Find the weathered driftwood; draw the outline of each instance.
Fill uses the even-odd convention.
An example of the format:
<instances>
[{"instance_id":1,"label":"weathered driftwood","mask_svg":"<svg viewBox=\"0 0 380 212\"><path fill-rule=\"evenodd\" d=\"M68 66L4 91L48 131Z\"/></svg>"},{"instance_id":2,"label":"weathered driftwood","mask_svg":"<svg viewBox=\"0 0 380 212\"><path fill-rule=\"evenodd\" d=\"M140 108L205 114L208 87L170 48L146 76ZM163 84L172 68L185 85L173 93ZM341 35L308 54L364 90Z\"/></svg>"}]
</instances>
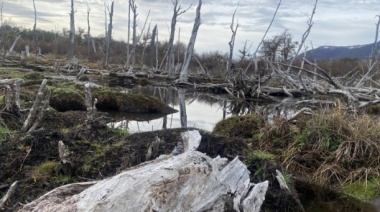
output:
<instances>
[{"instance_id":1,"label":"weathered driftwood","mask_svg":"<svg viewBox=\"0 0 380 212\"><path fill-rule=\"evenodd\" d=\"M60 142L59 140L58 145L59 156L61 160L61 170L59 170L63 173L60 173L66 175L70 176L72 173L72 165L70 160L69 159L70 152L67 146L61 141Z\"/></svg>"},{"instance_id":2,"label":"weathered driftwood","mask_svg":"<svg viewBox=\"0 0 380 212\"><path fill-rule=\"evenodd\" d=\"M21 117L21 110L19 100L20 102L20 86L24 83L24 79L15 78L17 79L8 79L0 80L0 88L5 87L6 88L6 92L4 100L5 100L5 108L2 110L8 112L18 117Z\"/></svg>"},{"instance_id":3,"label":"weathered driftwood","mask_svg":"<svg viewBox=\"0 0 380 212\"><path fill-rule=\"evenodd\" d=\"M18 181L15 181L10 187L9 189L5 195L0 201L0 209L2 209L7 201L10 199L8 198L11 198L15 192L17 187Z\"/></svg>"},{"instance_id":4,"label":"weathered driftwood","mask_svg":"<svg viewBox=\"0 0 380 212\"><path fill-rule=\"evenodd\" d=\"M24 123L22 129L21 127L21 132L30 132L31 127L33 126L34 122L38 121L38 113L40 110L40 113L44 113L45 109L39 110L39 108L44 97L47 97L47 88L46 90L47 79L44 79L40 86L37 96L35 100L27 118ZM45 98L45 105L47 105L48 99Z\"/></svg>"},{"instance_id":5,"label":"weathered driftwood","mask_svg":"<svg viewBox=\"0 0 380 212\"><path fill-rule=\"evenodd\" d=\"M92 184L73 184L58 188L50 192L38 199L24 206L21 211L225 211L226 209L238 211L260 211L268 186L268 181L254 185L250 183L249 172L244 164L237 158L230 162L226 159L218 157L213 159L200 152L194 150L199 145L201 137L198 131L184 132L188 140L184 145L185 153L173 156L161 156L156 160L147 162L113 177Z\"/></svg>"}]
</instances>

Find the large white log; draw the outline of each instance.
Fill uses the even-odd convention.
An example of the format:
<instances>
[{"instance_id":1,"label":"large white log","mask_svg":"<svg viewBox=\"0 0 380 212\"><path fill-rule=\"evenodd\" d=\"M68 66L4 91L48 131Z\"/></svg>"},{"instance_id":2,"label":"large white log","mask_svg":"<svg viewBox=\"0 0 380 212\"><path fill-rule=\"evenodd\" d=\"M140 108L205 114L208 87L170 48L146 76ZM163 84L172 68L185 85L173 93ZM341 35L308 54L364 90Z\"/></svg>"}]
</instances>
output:
<instances>
[{"instance_id":1,"label":"large white log","mask_svg":"<svg viewBox=\"0 0 380 212\"><path fill-rule=\"evenodd\" d=\"M204 154L194 150L194 145L200 142L201 138L198 131L190 131L183 135L188 141L186 152L175 156L164 155L155 160L142 164L111 178L100 181L85 190L78 188L74 185L56 189L43 196L35 201L24 206L21 211L224 211L231 202L235 211L260 211L268 185L267 181L254 185L249 182L249 172L246 166L237 158L230 162L226 159L218 157L213 159Z\"/></svg>"}]
</instances>

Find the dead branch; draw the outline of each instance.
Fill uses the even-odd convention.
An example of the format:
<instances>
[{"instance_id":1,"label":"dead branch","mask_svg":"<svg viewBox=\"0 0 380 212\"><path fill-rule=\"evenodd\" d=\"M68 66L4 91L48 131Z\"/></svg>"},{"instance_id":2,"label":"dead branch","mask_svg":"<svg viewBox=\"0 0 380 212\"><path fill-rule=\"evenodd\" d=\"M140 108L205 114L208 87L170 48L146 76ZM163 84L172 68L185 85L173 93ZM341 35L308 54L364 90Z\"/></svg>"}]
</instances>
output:
<instances>
[{"instance_id":1,"label":"dead branch","mask_svg":"<svg viewBox=\"0 0 380 212\"><path fill-rule=\"evenodd\" d=\"M10 199L8 198L11 198L15 192L17 187L18 181L15 181L10 187L9 189L5 195L0 201L0 209L2 209L7 201Z\"/></svg>"}]
</instances>

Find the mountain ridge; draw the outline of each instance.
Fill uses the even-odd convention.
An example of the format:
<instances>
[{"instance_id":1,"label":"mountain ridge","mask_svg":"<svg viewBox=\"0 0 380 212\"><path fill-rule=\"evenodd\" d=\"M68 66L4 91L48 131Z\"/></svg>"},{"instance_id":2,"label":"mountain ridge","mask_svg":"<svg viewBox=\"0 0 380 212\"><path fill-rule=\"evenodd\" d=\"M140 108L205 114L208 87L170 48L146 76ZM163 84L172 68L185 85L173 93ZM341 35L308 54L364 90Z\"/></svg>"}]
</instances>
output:
<instances>
[{"instance_id":1,"label":"mountain ridge","mask_svg":"<svg viewBox=\"0 0 380 212\"><path fill-rule=\"evenodd\" d=\"M321 46L315 49L310 50L306 51L306 54L307 58L314 60L318 60L339 59L345 58L360 59L368 59L371 54L372 48L374 44L370 44L357 45L347 46ZM300 56L304 56L305 52L300 55ZM380 45L380 41L376 44Z\"/></svg>"}]
</instances>

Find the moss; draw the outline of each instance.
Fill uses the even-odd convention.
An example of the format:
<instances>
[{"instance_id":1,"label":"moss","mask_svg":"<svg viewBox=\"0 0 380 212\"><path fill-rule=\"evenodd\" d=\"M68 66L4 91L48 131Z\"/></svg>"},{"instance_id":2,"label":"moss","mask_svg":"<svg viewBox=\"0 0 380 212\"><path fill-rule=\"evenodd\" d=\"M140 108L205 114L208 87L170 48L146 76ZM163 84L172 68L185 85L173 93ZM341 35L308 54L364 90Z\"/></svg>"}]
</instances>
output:
<instances>
[{"instance_id":1,"label":"moss","mask_svg":"<svg viewBox=\"0 0 380 212\"><path fill-rule=\"evenodd\" d=\"M101 110L114 110L133 113L161 113L166 114L176 112L176 110L168 106L160 100L154 97L138 94L129 94L111 90L109 89L105 89L103 90L93 91L93 96L98 99L97 107Z\"/></svg>"},{"instance_id":2,"label":"moss","mask_svg":"<svg viewBox=\"0 0 380 212\"><path fill-rule=\"evenodd\" d=\"M35 167L34 168L31 174L33 180L36 181L45 179L53 175L56 168L59 164L58 162L52 161L46 161Z\"/></svg>"},{"instance_id":3,"label":"moss","mask_svg":"<svg viewBox=\"0 0 380 212\"><path fill-rule=\"evenodd\" d=\"M370 201L380 194L380 188L379 190L380 182L380 178L373 178L367 181L365 180L359 180L355 182L351 183L346 183L342 185L342 189L344 193L365 202L369 202Z\"/></svg>"},{"instance_id":4,"label":"moss","mask_svg":"<svg viewBox=\"0 0 380 212\"><path fill-rule=\"evenodd\" d=\"M246 138L257 138L261 128L265 127L265 121L260 115L254 114L249 114L251 115L241 116L235 116L221 121L217 123L213 131L213 134L219 136L233 137Z\"/></svg>"},{"instance_id":5,"label":"moss","mask_svg":"<svg viewBox=\"0 0 380 212\"><path fill-rule=\"evenodd\" d=\"M84 93L83 89L79 89L76 85L66 83L68 84L62 84L58 87L50 87L50 88L52 92L50 101L50 105L55 109L58 111L62 112L70 110L84 110L86 109L85 104Z\"/></svg>"},{"instance_id":6,"label":"moss","mask_svg":"<svg viewBox=\"0 0 380 212\"><path fill-rule=\"evenodd\" d=\"M247 159L248 161L254 159L266 161L270 160L274 160L276 156L270 153L259 150L256 150L248 154Z\"/></svg>"}]
</instances>

